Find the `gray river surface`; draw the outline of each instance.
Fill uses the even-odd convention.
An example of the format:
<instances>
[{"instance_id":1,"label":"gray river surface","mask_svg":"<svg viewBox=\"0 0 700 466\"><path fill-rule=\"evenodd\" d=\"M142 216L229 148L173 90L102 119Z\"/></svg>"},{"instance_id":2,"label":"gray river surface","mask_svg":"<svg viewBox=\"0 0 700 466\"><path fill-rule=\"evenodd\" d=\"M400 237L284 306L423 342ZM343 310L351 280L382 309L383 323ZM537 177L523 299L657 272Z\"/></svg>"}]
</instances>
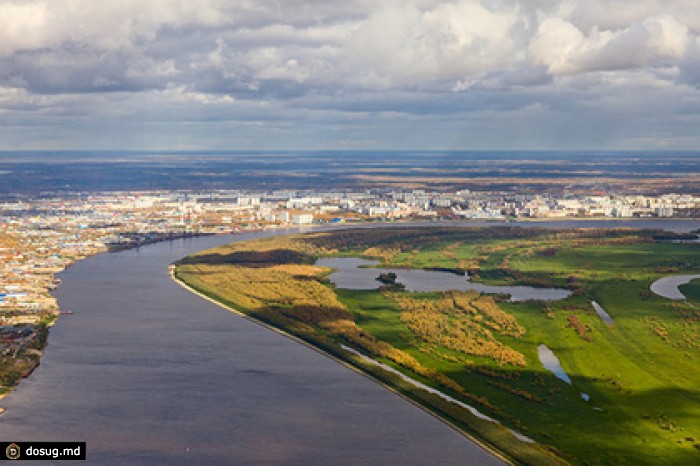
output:
<instances>
[{"instance_id":1,"label":"gray river surface","mask_svg":"<svg viewBox=\"0 0 700 466\"><path fill-rule=\"evenodd\" d=\"M300 465L415 464L503 464L499 460L439 420L363 376L310 349L188 292L167 277L168 264L182 256L228 242L262 236L258 233L235 236L211 237L165 242L115 254L100 254L78 263L61 274L63 282L55 294L62 308L76 314L61 317L51 332L46 353L36 371L0 404L8 410L0 418L0 434L3 441L86 441L88 464L126 464L295 464Z\"/></svg>"},{"instance_id":2,"label":"gray river surface","mask_svg":"<svg viewBox=\"0 0 700 466\"><path fill-rule=\"evenodd\" d=\"M244 240L273 233L257 233L234 236L205 237L165 242L115 254L100 254L78 263L61 274L62 284L55 293L62 308L76 313L60 317L51 332L46 353L36 371L0 403L8 411L0 417L0 435L3 441L87 441L87 464L125 465L260 464L335 465L379 464L424 465L502 464L500 461L439 420L363 376L314 351L188 292L167 277L168 264L186 255L235 240ZM664 227L682 232L699 226L697 221L659 222L580 222L531 223L521 226L542 227Z\"/></svg>"}]
</instances>

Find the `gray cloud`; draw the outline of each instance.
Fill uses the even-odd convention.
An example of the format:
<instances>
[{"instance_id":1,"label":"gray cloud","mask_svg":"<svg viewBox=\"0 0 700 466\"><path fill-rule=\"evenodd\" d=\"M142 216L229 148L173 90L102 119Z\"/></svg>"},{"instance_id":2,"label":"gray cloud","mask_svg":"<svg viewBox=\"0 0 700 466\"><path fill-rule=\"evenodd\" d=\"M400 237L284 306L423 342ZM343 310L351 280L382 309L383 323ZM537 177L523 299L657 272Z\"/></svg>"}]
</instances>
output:
<instances>
[{"instance_id":1,"label":"gray cloud","mask_svg":"<svg viewBox=\"0 0 700 466\"><path fill-rule=\"evenodd\" d=\"M409 0L328 2L293 0L274 2L207 0L94 1L90 0L0 0L0 116L9 123L0 132L6 147L22 144L23 128L45 126L49 132L59 131L61 121L77 132L84 128L86 144L119 144L116 129L142 135L133 141L148 142L147 131L164 130L175 120L192 123L181 133L204 145L227 146L226 141L255 141L248 135L271 133L264 143L284 147L290 139L304 146L302 134L309 140L308 146L332 144L338 133L358 137L366 130L368 143L399 146L412 140L392 133L423 125L421 145L437 147L451 141L456 146L549 146L627 146L634 143L652 144L658 132L659 144L687 146L697 139L687 122L700 123L688 108L699 99L700 64L700 5L694 0L643 0L633 3L610 0L447 1ZM631 106L650 117L629 126L619 119ZM64 139L58 133L30 144L58 144ZM323 137L313 133L314 124L327 132ZM220 134L204 126L213 121ZM676 132L666 122L679 121ZM665 130L654 131L653 120ZM154 138L147 146L162 144ZM511 134L511 141L496 135Z\"/></svg>"}]
</instances>

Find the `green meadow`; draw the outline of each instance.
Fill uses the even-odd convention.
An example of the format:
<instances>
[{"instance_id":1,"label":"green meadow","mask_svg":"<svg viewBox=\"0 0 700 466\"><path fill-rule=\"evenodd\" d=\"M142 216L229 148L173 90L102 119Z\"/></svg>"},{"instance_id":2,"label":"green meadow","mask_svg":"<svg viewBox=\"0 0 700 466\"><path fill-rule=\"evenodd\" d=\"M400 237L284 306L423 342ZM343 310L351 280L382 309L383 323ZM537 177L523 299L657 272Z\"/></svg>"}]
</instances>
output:
<instances>
[{"instance_id":1,"label":"green meadow","mask_svg":"<svg viewBox=\"0 0 700 466\"><path fill-rule=\"evenodd\" d=\"M700 279L680 287L688 300L678 302L657 296L649 290L650 283L666 275L700 273L700 245L658 240L658 232L633 230L552 230L499 228L400 228L364 230L346 230L236 243L188 257L177 266L176 276L193 287L245 313L279 327L368 372L503 453L516 464L700 464L700 384L698 326L700 315ZM569 288L573 295L557 302L510 302L503 296L480 296L474 292L411 293L389 285L380 290L354 290L335 288L328 278L330 270L313 266L316 258L327 256L353 256L379 259L382 267L444 269L469 273L473 280L495 285L521 285ZM340 345L347 345L476 408L536 442L521 442L500 426L475 418L468 412L413 387L343 351ZM536 348L544 344L555 353L572 383L564 383L541 365ZM598 302L614 320L607 325L596 313L590 301ZM591 396L586 402L580 393Z\"/></svg>"}]
</instances>

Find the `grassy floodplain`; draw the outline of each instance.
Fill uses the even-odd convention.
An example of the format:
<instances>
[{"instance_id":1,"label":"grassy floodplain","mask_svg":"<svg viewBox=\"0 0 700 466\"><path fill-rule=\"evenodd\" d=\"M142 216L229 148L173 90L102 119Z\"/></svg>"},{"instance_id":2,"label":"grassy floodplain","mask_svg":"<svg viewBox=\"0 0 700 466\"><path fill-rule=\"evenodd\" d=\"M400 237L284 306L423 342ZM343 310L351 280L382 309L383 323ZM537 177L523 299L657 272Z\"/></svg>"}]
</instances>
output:
<instances>
[{"instance_id":1,"label":"grassy floodplain","mask_svg":"<svg viewBox=\"0 0 700 466\"><path fill-rule=\"evenodd\" d=\"M700 280L681 287L688 301L671 301L649 292L651 282L666 275L700 273L700 244L673 243L652 230L608 229L553 230L500 227L488 228L410 227L344 230L254 240L227 245L190 256L177 264L176 277L195 289L239 311L291 333L374 376L521 464L699 464L700 455L700 343L697 338L700 315ZM336 289L328 279L330 269L313 265L319 257L360 257L378 259L384 268L437 268L469 273L473 280L490 284L569 288L573 295L557 302L509 302L505 296L478 295L475 291L411 293L389 284L378 290ZM474 407L501 422L502 426L473 416L467 410L418 389L340 347L346 345ZM543 343L556 354L573 384L566 384L541 366L536 348ZM595 312L590 301L599 302L615 321L608 326ZM536 440L532 444L516 439L505 426ZM590 401L582 400L581 393L590 394Z\"/></svg>"}]
</instances>

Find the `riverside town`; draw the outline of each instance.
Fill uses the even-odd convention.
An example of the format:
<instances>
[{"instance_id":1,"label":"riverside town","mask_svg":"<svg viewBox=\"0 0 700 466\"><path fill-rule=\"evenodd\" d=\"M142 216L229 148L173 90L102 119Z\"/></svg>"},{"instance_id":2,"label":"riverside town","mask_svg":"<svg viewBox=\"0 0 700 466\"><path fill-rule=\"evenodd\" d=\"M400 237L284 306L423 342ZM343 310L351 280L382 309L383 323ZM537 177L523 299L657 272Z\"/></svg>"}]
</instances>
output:
<instances>
[{"instance_id":1,"label":"riverside town","mask_svg":"<svg viewBox=\"0 0 700 466\"><path fill-rule=\"evenodd\" d=\"M27 376L38 365L49 327L60 313L71 314L71 309L60 310L50 292L61 282L57 274L76 261L97 253L135 247L160 240L200 235L284 227L353 222L364 222L471 219L501 221L516 219L696 217L700 211L700 197L687 194L665 194L656 196L605 194L565 196L557 195L521 195L512 193L459 191L453 192L431 192L423 190L378 190L349 192L276 191L272 192L214 191L189 192L167 191L142 192L78 193L62 197L16 198L0 203L0 394L5 394L23 377Z\"/></svg>"}]
</instances>

